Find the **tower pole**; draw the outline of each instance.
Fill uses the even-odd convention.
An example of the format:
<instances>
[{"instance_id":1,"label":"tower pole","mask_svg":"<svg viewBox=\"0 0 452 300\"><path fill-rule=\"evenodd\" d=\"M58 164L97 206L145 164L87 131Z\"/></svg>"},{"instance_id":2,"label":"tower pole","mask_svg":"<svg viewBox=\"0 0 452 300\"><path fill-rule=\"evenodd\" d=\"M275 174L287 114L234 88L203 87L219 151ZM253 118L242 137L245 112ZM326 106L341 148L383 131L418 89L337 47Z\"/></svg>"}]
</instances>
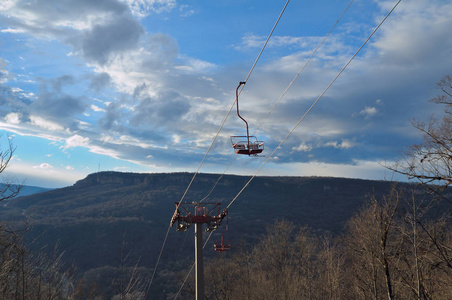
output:
<instances>
[{"instance_id":1,"label":"tower pole","mask_svg":"<svg viewBox=\"0 0 452 300\"><path fill-rule=\"evenodd\" d=\"M205 298L204 276L203 253L203 234L202 223L195 223L195 262L196 268L195 266L196 286L196 300L204 300Z\"/></svg>"},{"instance_id":2,"label":"tower pole","mask_svg":"<svg viewBox=\"0 0 452 300\"><path fill-rule=\"evenodd\" d=\"M189 203L175 202L176 206L176 209L170 221L170 227L177 223L177 231L185 231L193 224L195 224L195 270L196 300L205 300L205 287L204 274L203 251L203 224L206 224L208 231L212 231L217 229L223 219L228 216L227 209L222 212L220 210L221 203L204 203L201 205L195 202ZM215 244L213 248L217 251L228 251L231 245L223 245L223 239L220 245ZM186 208L190 205L193 209Z\"/></svg>"}]
</instances>

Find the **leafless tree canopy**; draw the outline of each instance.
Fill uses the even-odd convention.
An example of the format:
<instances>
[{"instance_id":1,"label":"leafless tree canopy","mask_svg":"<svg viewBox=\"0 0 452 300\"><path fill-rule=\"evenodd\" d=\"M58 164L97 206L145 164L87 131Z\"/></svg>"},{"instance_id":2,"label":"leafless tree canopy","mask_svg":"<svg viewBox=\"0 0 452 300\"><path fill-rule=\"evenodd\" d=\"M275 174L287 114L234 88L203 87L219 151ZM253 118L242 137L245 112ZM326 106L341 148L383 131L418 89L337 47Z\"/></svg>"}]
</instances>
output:
<instances>
[{"instance_id":1,"label":"leafless tree canopy","mask_svg":"<svg viewBox=\"0 0 452 300\"><path fill-rule=\"evenodd\" d=\"M425 216L428 211L434 209L429 201L415 199L414 194L400 192L395 186L391 193L380 199L371 196L363 209L349 221L343 235L333 238L328 234L316 235L306 227L298 228L284 220L275 222L273 226L269 227L266 235L257 245L245 247L228 257L222 254L207 263L206 275L207 295L209 299L329 299L333 300L344 299L452 299L452 233L450 224L444 216L432 218ZM181 299L190 295L185 294Z\"/></svg>"},{"instance_id":2,"label":"leafless tree canopy","mask_svg":"<svg viewBox=\"0 0 452 300\"><path fill-rule=\"evenodd\" d=\"M444 115L440 120L432 116L427 123L415 119L412 124L421 134L423 138L423 142L412 146L406 150L401 161L393 166L388 166L388 168L394 171L407 176L411 179L416 179L434 192L441 198L444 194L443 192L452 182L452 80L451 76L446 76L437 84L442 93L430 101L434 103L444 105ZM449 199L445 199L448 201L452 204Z\"/></svg>"},{"instance_id":3,"label":"leafless tree canopy","mask_svg":"<svg viewBox=\"0 0 452 300\"><path fill-rule=\"evenodd\" d=\"M61 259L63 254L55 250L52 256L30 252L25 242L26 228L21 230L15 228L11 228L8 224L0 223L0 299L75 299L73 295L80 294L75 287L73 273L62 266ZM17 196L22 186L21 184L16 184L14 178L6 178L4 182L0 186L0 201L5 201ZM13 155L15 148L9 138L6 147L0 147L0 174L8 167Z\"/></svg>"},{"instance_id":4,"label":"leafless tree canopy","mask_svg":"<svg viewBox=\"0 0 452 300\"><path fill-rule=\"evenodd\" d=\"M0 201L7 200L16 197L19 193L22 187L22 185L15 182L14 178L3 178L3 182L0 186ZM4 146L0 144L0 173L3 173L8 166L13 156L15 148L11 140L8 137L8 142L5 148L1 146Z\"/></svg>"}]
</instances>

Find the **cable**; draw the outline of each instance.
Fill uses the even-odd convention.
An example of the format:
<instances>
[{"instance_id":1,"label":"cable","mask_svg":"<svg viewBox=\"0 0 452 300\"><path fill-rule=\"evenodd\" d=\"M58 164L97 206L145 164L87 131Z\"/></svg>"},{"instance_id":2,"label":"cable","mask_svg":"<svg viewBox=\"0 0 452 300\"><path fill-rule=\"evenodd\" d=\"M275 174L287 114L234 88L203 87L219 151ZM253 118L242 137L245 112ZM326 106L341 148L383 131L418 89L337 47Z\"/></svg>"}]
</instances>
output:
<instances>
[{"instance_id":1,"label":"cable","mask_svg":"<svg viewBox=\"0 0 452 300\"><path fill-rule=\"evenodd\" d=\"M314 102L311 106L299 120L292 129L287 135L269 156L261 166L245 185L241 190L231 201L227 208L229 208L245 189L249 184L257 175L265 165L281 146L293 132L323 96L332 85L348 66L351 62L367 43L370 39L386 20L389 16L395 9L402 0L398 0L398 2L394 6L373 31L360 47L335 77L326 88Z\"/></svg>"},{"instance_id":2,"label":"cable","mask_svg":"<svg viewBox=\"0 0 452 300\"><path fill-rule=\"evenodd\" d=\"M195 263L193 263L187 275L184 280L175 297L174 300L179 296L185 284L188 279L188 278L193 270L194 266L195 268ZM213 233L213 231L211 231L203 246L203 250L205 248L209 240Z\"/></svg>"},{"instance_id":3,"label":"cable","mask_svg":"<svg viewBox=\"0 0 452 300\"><path fill-rule=\"evenodd\" d=\"M312 58L316 53L318 49L322 46L336 26L348 10L352 4L353 4L354 0L351 0L348 5L326 35L325 36L319 45L317 46L308 59L283 92L276 102L272 108L257 128L256 131L258 131L269 116L282 99L287 92L299 76L300 74L305 68L308 65Z\"/></svg>"},{"instance_id":4,"label":"cable","mask_svg":"<svg viewBox=\"0 0 452 300\"><path fill-rule=\"evenodd\" d=\"M200 204L201 203L208 198L213 191L216 187L218 183L222 178L233 163L236 159L238 155L237 153L234 158L229 164L222 174L219 177L214 184L211 189L204 198L200 200Z\"/></svg>"},{"instance_id":5,"label":"cable","mask_svg":"<svg viewBox=\"0 0 452 300\"><path fill-rule=\"evenodd\" d=\"M283 92L269 112L257 128L258 131L267 119L272 112L279 103L290 88L297 79L301 73L309 63L318 50L324 43L342 18L348 10L355 0L351 0L345 9L332 27L312 53L308 59ZM245 81L246 82L254 68L270 38L282 14L288 5L289 1L287 1L279 17L277 22L273 28L256 60L252 68ZM202 202L209 197L221 179L237 157L237 154L223 173L217 180L211 189L208 193L200 202ZM227 208L229 208L235 200L243 191L260 171L269 159L267 159L263 165L251 179L247 183L244 187L234 199L230 203ZM236 102L234 101L233 105L229 111L227 117L232 110ZM184 285L188 277L188 274L187 276L182 286ZM309 112L315 104L307 111ZM269 156L271 157L275 152L275 151ZM192 270L191 268L189 275ZM290 131L289 135L292 133ZM223 126L225 120L222 125ZM178 293L180 293L180 289Z\"/></svg>"},{"instance_id":6,"label":"cable","mask_svg":"<svg viewBox=\"0 0 452 300\"><path fill-rule=\"evenodd\" d=\"M257 63L262 53L274 31L278 23L290 1L291 0L287 0L287 1L277 20L272 29L258 56L255 61L246 79L245 78L245 82L247 82ZM242 88L243 90L243 87Z\"/></svg>"},{"instance_id":7,"label":"cable","mask_svg":"<svg viewBox=\"0 0 452 300\"><path fill-rule=\"evenodd\" d=\"M227 207L228 209L256 176L265 165L281 146L293 132L313 108L329 89L348 66L351 62L367 43L370 39L386 20L389 16L395 9L402 0L398 0L398 1L390 11L383 19L355 53L335 77L305 113L299 120L292 129L287 135L269 156L263 164L244 186L239 193L235 196ZM176 299L179 295L194 267L194 264L193 264L181 286L175 298ZM213 233L212 231L205 243L203 249L206 245L208 240ZM353 1L352 0L346 10L348 9ZM222 176L217 180L214 186L218 183L218 181ZM292 81L289 87L294 83ZM345 12L341 15L342 17ZM314 52L317 51L318 47ZM288 90L286 89L284 93ZM337 22L333 27L337 24ZM296 77L298 77L298 73Z\"/></svg>"},{"instance_id":8,"label":"cable","mask_svg":"<svg viewBox=\"0 0 452 300\"><path fill-rule=\"evenodd\" d=\"M256 130L256 133L260 129L272 112L282 99L293 84L297 79L301 73L309 63L318 50L324 43L327 39L336 26L340 21L354 2L354 0L351 0L345 9L332 27L312 53L308 59L301 68L286 88L270 110L266 116L259 125ZM205 197L199 202L203 202L213 191L217 185L219 181L224 175L230 167L237 158L236 154L233 159L226 169L217 180L212 188L209 192L206 197Z\"/></svg>"},{"instance_id":9,"label":"cable","mask_svg":"<svg viewBox=\"0 0 452 300\"><path fill-rule=\"evenodd\" d=\"M177 298L180 294L185 284L188 279L188 278L192 272L195 266L195 263L193 263L187 275L184 280L175 297L174 296L174 300L178 299Z\"/></svg>"},{"instance_id":10,"label":"cable","mask_svg":"<svg viewBox=\"0 0 452 300\"><path fill-rule=\"evenodd\" d=\"M157 267L159 263L163 252L164 246L166 243L171 227L172 226L169 226L164 239L163 244L160 251L157 261L156 266L154 268L150 281L148 285L147 292L148 292L152 284L154 277L156 273Z\"/></svg>"},{"instance_id":11,"label":"cable","mask_svg":"<svg viewBox=\"0 0 452 300\"><path fill-rule=\"evenodd\" d=\"M309 63L312 58L316 53L318 49L322 46L336 26L340 21L345 14L353 3L355 0L351 0L345 9L332 27L312 53L308 59L301 68L280 96L266 116L259 125L256 130L256 133L260 129L272 112L282 99L293 84L297 79L301 73ZM224 172L222 173L208 193L200 202L206 200L216 187L218 183L230 167L235 160L236 160L238 155L235 155L233 160L230 163Z\"/></svg>"},{"instance_id":12,"label":"cable","mask_svg":"<svg viewBox=\"0 0 452 300\"><path fill-rule=\"evenodd\" d=\"M235 99L224 119L219 128L211 144L205 154L202 160L193 176L182 197L179 202L179 206L185 197L187 193L205 160L212 147L215 142L227 119L235 105L236 99ZM276 27L284 12L290 0L287 1L277 20L272 29L267 39L260 52L253 65L246 78L245 83L249 79L267 44ZM152 284L154 276L156 272L167 238L168 237L171 225L169 225L167 232L156 263L148 288L149 289ZM243 86L241 90L240 88L239 95L244 87Z\"/></svg>"},{"instance_id":13,"label":"cable","mask_svg":"<svg viewBox=\"0 0 452 300\"><path fill-rule=\"evenodd\" d=\"M236 101L236 99L235 99L231 107L226 115L226 116L220 126L211 144L205 154L193 177L183 195L180 202L184 199L190 187L198 173L201 167L217 138L231 112L235 105ZM244 82L246 83L250 77L266 46L275 29L281 18L288 4L289 4L290 0L287 0L287 1L276 22L273 27L257 57ZM244 87L243 85L238 93L239 94L240 94Z\"/></svg>"}]
</instances>

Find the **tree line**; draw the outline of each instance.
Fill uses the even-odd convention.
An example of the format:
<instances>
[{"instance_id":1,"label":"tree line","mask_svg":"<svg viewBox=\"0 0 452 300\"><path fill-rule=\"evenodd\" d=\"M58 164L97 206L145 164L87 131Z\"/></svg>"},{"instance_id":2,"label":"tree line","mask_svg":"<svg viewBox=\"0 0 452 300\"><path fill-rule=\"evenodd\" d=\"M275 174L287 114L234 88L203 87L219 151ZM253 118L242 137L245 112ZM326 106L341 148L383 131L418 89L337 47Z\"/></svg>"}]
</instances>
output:
<instances>
[{"instance_id":1,"label":"tree line","mask_svg":"<svg viewBox=\"0 0 452 300\"><path fill-rule=\"evenodd\" d=\"M296 228L293 224L284 220L279 220L267 229L267 235L256 245L242 245L240 250L233 253L228 257L220 255L208 262L205 275L207 284L206 291L208 299L383 299L452 299L452 233L449 215L441 212L437 215L430 214L437 209L436 202L416 200L415 195L399 191L395 185L390 194L380 199L371 196L360 212L348 221L344 234L334 237L328 234L315 234L307 227Z\"/></svg>"}]
</instances>

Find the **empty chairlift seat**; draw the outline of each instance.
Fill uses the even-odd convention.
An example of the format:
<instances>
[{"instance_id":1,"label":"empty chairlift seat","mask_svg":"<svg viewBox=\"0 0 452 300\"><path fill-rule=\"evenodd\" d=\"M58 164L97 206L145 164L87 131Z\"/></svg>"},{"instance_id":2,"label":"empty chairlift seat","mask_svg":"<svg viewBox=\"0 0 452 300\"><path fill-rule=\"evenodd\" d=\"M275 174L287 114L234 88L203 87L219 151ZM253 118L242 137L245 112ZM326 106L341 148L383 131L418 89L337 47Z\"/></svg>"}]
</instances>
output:
<instances>
[{"instance_id":1,"label":"empty chairlift seat","mask_svg":"<svg viewBox=\"0 0 452 300\"><path fill-rule=\"evenodd\" d=\"M252 155L257 155L261 153L264 149L264 142L262 141L258 141L256 137L254 136L231 136L231 140L232 146L234 150L237 154Z\"/></svg>"}]
</instances>

